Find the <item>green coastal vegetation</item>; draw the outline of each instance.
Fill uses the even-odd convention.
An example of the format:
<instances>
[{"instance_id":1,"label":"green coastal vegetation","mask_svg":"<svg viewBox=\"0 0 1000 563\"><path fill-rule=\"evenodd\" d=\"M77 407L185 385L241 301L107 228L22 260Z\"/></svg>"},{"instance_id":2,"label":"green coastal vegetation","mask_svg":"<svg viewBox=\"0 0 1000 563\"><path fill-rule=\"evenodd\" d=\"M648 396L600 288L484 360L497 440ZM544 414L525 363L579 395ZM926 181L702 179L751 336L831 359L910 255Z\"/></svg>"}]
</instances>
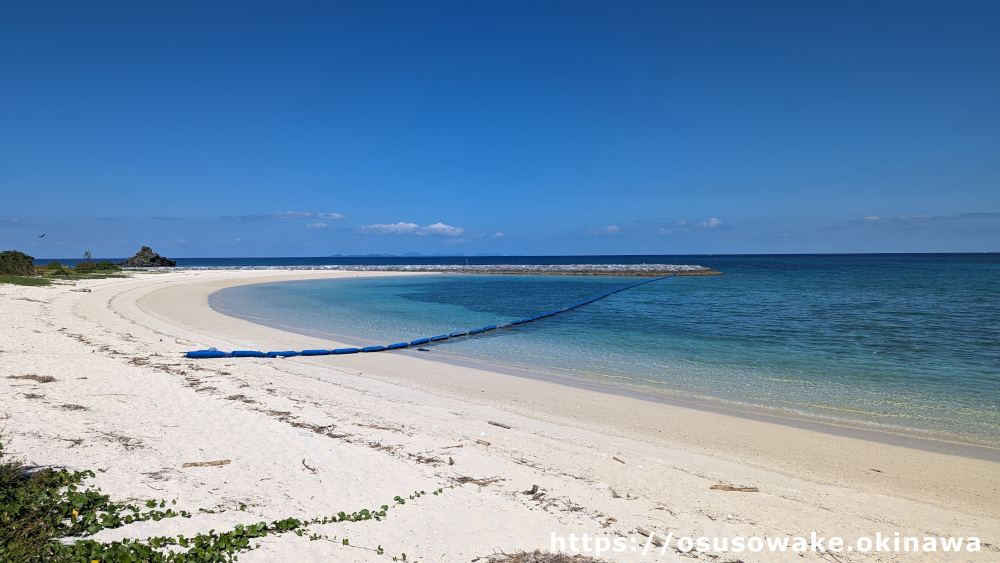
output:
<instances>
[{"instance_id":1,"label":"green coastal vegetation","mask_svg":"<svg viewBox=\"0 0 1000 563\"><path fill-rule=\"evenodd\" d=\"M34 257L15 250L0 251L0 283L29 286L45 286L63 280L97 279L111 277L120 277L124 275L120 266L110 261L94 261L89 251L85 252L82 260L72 267L67 267L57 261L51 262L44 266L38 266L34 264Z\"/></svg>"},{"instance_id":2,"label":"green coastal vegetation","mask_svg":"<svg viewBox=\"0 0 1000 563\"><path fill-rule=\"evenodd\" d=\"M154 563L221 562L236 561L238 553L256 548L252 541L266 536L292 533L314 540L331 540L327 535L309 532L308 526L334 523L384 519L391 507L398 507L427 494L441 495L444 491L443 487L431 492L417 491L404 497L397 494L390 505L350 512L343 511L307 520L292 518L236 526L225 532L210 531L192 536L160 536L109 542L102 542L87 538L104 529L113 529L136 522L178 517L190 518L192 513L171 508L178 502L152 499L131 503L116 502L96 489L84 486L84 480L95 477L94 471L69 471L65 469L30 468L6 455L0 442L0 561L11 563L58 562L62 563L149 562ZM389 554L380 545L376 548L352 546L347 536L331 539L342 546L366 549L393 561L407 561L406 553ZM246 512L247 506L242 504L232 510ZM199 509L198 512L212 513L225 511Z\"/></svg>"}]
</instances>

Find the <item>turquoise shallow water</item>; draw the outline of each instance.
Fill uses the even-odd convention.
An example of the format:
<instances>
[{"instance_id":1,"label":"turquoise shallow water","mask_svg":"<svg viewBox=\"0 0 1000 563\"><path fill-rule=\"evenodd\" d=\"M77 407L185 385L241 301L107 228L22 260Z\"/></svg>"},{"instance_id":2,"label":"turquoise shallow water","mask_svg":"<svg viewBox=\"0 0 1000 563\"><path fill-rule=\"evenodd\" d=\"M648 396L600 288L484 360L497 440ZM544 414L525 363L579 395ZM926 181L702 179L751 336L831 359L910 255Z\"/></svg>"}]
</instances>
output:
<instances>
[{"instance_id":1,"label":"turquoise shallow water","mask_svg":"<svg viewBox=\"0 0 1000 563\"><path fill-rule=\"evenodd\" d=\"M643 285L576 310L526 325L434 346L429 354L455 360L468 360L619 385L651 386L669 393L707 398L728 404L895 429L909 429L997 444L1000 436L1000 255L860 255L856 256L751 256L664 258L664 263L695 263L725 271L725 276L675 278ZM638 281L634 278L448 275L276 283L230 288L213 296L213 306L225 313L288 329L316 333L357 345L385 344L503 322L556 309Z\"/></svg>"}]
</instances>

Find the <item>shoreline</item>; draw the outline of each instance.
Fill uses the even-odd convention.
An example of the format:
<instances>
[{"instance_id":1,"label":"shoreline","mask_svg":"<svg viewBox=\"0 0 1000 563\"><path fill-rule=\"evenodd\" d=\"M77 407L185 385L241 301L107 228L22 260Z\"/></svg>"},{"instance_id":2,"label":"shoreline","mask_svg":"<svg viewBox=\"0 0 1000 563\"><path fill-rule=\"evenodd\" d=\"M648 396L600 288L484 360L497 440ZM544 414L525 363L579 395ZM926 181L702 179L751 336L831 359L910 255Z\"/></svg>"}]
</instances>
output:
<instances>
[{"instance_id":1,"label":"shoreline","mask_svg":"<svg viewBox=\"0 0 1000 563\"><path fill-rule=\"evenodd\" d=\"M840 448L866 450L866 455L858 457L850 455L839 457L836 466L851 462L857 468L861 468L885 457L876 453L879 445L901 450L947 455L940 451L914 450L903 445L861 439L857 436L820 433L808 425L804 428L788 424L789 419L778 425L772 421L738 417L701 408L656 403L639 399L578 387L569 388L579 393L568 393L564 385L540 378L536 379L505 375L511 379L498 384L492 381L495 375L503 375L482 366L473 368L467 365L456 365L446 376L434 378L433 385L406 376L409 360L431 365L446 364L431 358L399 355L389 359L383 354L355 354L334 357L357 369L366 376L413 388L462 400L480 400L484 387L490 389L484 393L490 396L490 405L508 409L518 408L517 401L504 397L521 382L527 384L528 389L517 389L516 394L526 396L543 396L553 398L568 395L592 405L595 411L602 412L596 424L585 417L569 416L574 414L556 405L570 401L535 401L530 409L519 408L519 414L527 416L545 415L558 422L581 425L589 429L598 428L603 432L623 435L622 425L646 439L657 439L664 429L648 424L649 420L662 415L656 407L664 405L677 410L666 417L699 422L694 424L712 427L726 426L729 433L742 436L750 443L754 434L767 432L783 434L782 441L823 441L817 435L844 440ZM303 339L301 348L323 347L321 343L329 343L328 339L300 335L287 329L277 328L225 315L209 308L214 315L235 321L231 326L235 333L248 334L247 325L276 333L265 332L267 337L253 340L258 344L250 349L264 348L267 342L274 342L270 335L294 335ZM254 277L249 280L238 278L212 283L210 293L200 289L196 293L198 300L207 305L209 295L222 289L239 285L329 277L325 272L289 272L258 280ZM671 445L681 445L688 448L699 448L701 452L726 457L725 449L708 435L683 429L681 425L673 424L672 429L675 434L689 438L682 441L666 441ZM173 299L172 295L156 304L146 301L146 312L156 311L162 315ZM789 457L799 457L788 451L783 451L763 466L781 465ZM814 467L796 467L817 475L829 471L829 465L824 463L822 469ZM630 413L627 423L620 425L614 420L619 416L615 411ZM470 373L477 374L474 384L458 381L462 376ZM331 356L319 356L305 361L320 363ZM729 456L734 461L747 462L748 458L740 456ZM994 458L993 448L984 448L991 451L989 458ZM819 425L833 430L835 425ZM394 275L413 275L400 271ZM360 275L360 272L344 272L351 275ZM296 342L298 338L290 337L287 341ZM704 443L717 443L706 448ZM612 397L621 401L608 401ZM954 444L960 448L968 445ZM346 277L335 273L334 277ZM235 359L231 361L243 361L247 359ZM997 498L1000 503L1000 490ZM842 478L847 475L835 475Z\"/></svg>"},{"instance_id":2,"label":"shoreline","mask_svg":"<svg viewBox=\"0 0 1000 563\"><path fill-rule=\"evenodd\" d=\"M238 271L269 271L273 272L288 271L367 272L431 273L503 275L555 275L578 276L623 277L661 277L669 275L684 276L704 276L725 275L724 273L710 268L694 265L644 264L591 264L533 265L499 264L501 265L334 265L300 266L196 266L129 268L126 271Z\"/></svg>"},{"instance_id":3,"label":"shoreline","mask_svg":"<svg viewBox=\"0 0 1000 563\"><path fill-rule=\"evenodd\" d=\"M468 368L561 385L649 402L703 411L732 417L771 423L827 434L879 443L996 462L1000 462L1000 441L984 437L885 425L792 411L778 407L735 402L661 387L654 382L608 377L605 381L580 377L573 374L496 364L465 357L431 356L408 348L384 352L449 364L461 368ZM207 297L211 309L222 315L280 331L349 347L387 345L388 342L368 340L349 335L327 333L283 325L279 323L232 313L220 308L215 296L226 289L246 284L239 283L219 289ZM444 341L422 344L431 350L448 342ZM280 340L270 346L283 349ZM262 280L251 283L271 283L271 280ZM717 275L711 274L691 273L690 275ZM453 274L451 270L436 273Z\"/></svg>"},{"instance_id":4,"label":"shoreline","mask_svg":"<svg viewBox=\"0 0 1000 563\"><path fill-rule=\"evenodd\" d=\"M4 317L10 327L0 341L6 376L53 374L58 381L46 383L0 378L5 444L35 464L108 468L95 482L117 498L174 497L188 507L229 507L246 502L249 511L196 516L189 522L164 521L102 531L98 540L213 527L293 514L325 514L333 507L362 507L409 491L447 486L443 495L410 502L385 523L354 523L349 531L329 525L317 531L350 535L352 545L380 545L422 560L469 560L498 551L548 549L550 532L634 537L638 528L663 533L750 535L823 533L852 537L888 533L978 536L990 547L1000 543L1000 463L908 448L626 397L403 355L365 355L198 361L184 360L181 353L198 347L257 348L280 337L291 348L311 348L324 341L223 315L208 307L208 296L222 287L287 279L384 275L358 272L189 271L80 282L75 293L68 286L1 288ZM369 553L326 542L284 536L264 541L261 549L241 554L241 562L284 558L368 561ZM233 459L232 465L204 470L180 469L181 462ZM716 484L758 487L759 493L728 493L709 489ZM986 546L980 554L963 554L965 560L994 560L1000 550ZM643 561L639 553L611 555L615 561ZM803 560L799 555L771 556L767 560ZM842 554L845 561L870 560L860 554ZM520 493L540 486L541 498ZM825 561L821 554L806 554L806 560Z\"/></svg>"}]
</instances>

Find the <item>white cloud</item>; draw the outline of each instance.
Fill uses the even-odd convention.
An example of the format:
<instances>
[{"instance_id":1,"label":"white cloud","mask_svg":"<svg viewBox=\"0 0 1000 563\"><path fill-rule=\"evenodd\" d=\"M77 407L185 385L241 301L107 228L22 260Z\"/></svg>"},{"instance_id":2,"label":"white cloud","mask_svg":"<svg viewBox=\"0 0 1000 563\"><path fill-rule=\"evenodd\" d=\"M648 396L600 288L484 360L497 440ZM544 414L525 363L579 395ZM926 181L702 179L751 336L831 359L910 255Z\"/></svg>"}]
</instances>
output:
<instances>
[{"instance_id":1,"label":"white cloud","mask_svg":"<svg viewBox=\"0 0 1000 563\"><path fill-rule=\"evenodd\" d=\"M929 215L921 215L917 216L905 216L893 217L871 216L865 217L859 220L851 220L850 223L859 224L872 224L876 223L881 224L894 224L920 222L941 219L941 217L936 218Z\"/></svg>"},{"instance_id":2,"label":"white cloud","mask_svg":"<svg viewBox=\"0 0 1000 563\"><path fill-rule=\"evenodd\" d=\"M435 235L452 237L461 235L464 231L464 228L454 227L439 222L434 224L426 226L418 231L417 234L424 235Z\"/></svg>"},{"instance_id":3,"label":"white cloud","mask_svg":"<svg viewBox=\"0 0 1000 563\"><path fill-rule=\"evenodd\" d=\"M302 212L285 211L283 212L277 212L267 215L260 216L265 219L296 219L311 218L315 214Z\"/></svg>"},{"instance_id":4,"label":"white cloud","mask_svg":"<svg viewBox=\"0 0 1000 563\"><path fill-rule=\"evenodd\" d=\"M698 224L700 227L713 228L717 227L723 223L724 221L720 219L715 218L711 218Z\"/></svg>"},{"instance_id":5,"label":"white cloud","mask_svg":"<svg viewBox=\"0 0 1000 563\"><path fill-rule=\"evenodd\" d=\"M493 235L491 235L495 238L502 237L505 235L503 233L498 231Z\"/></svg>"},{"instance_id":6,"label":"white cloud","mask_svg":"<svg viewBox=\"0 0 1000 563\"><path fill-rule=\"evenodd\" d=\"M599 229L588 229L588 234L595 235L618 235L620 230L618 226L610 225Z\"/></svg>"},{"instance_id":7,"label":"white cloud","mask_svg":"<svg viewBox=\"0 0 1000 563\"><path fill-rule=\"evenodd\" d=\"M318 222L314 223L310 223L305 225L306 228L325 228L328 226L327 223L323 222Z\"/></svg>"},{"instance_id":8,"label":"white cloud","mask_svg":"<svg viewBox=\"0 0 1000 563\"><path fill-rule=\"evenodd\" d=\"M361 232L371 234L393 234L397 235L404 234L411 234L415 232L420 228L416 223L408 223L400 222L395 224L375 224L362 226L357 229Z\"/></svg>"},{"instance_id":9,"label":"white cloud","mask_svg":"<svg viewBox=\"0 0 1000 563\"><path fill-rule=\"evenodd\" d=\"M661 234L670 234L678 232L686 232L689 230L687 226L687 220L681 220L668 226L659 228L658 231Z\"/></svg>"},{"instance_id":10,"label":"white cloud","mask_svg":"<svg viewBox=\"0 0 1000 563\"><path fill-rule=\"evenodd\" d=\"M257 221L309 219L314 218L328 220L337 220L347 218L343 215L338 213L316 213L306 212L281 211L268 214L249 215L233 216L225 216L222 218L238 221Z\"/></svg>"},{"instance_id":11,"label":"white cloud","mask_svg":"<svg viewBox=\"0 0 1000 563\"><path fill-rule=\"evenodd\" d=\"M404 235L412 234L419 235L442 236L453 237L458 236L464 233L465 229L458 227L449 226L440 222L423 227L415 223L399 222L395 224L375 224L359 227L357 231L368 234L381 234Z\"/></svg>"},{"instance_id":12,"label":"white cloud","mask_svg":"<svg viewBox=\"0 0 1000 563\"><path fill-rule=\"evenodd\" d=\"M24 220L19 218L13 218L1 221L0 220L0 225L7 226L18 227L16 226L25 227L33 227L37 226L33 222Z\"/></svg>"}]
</instances>

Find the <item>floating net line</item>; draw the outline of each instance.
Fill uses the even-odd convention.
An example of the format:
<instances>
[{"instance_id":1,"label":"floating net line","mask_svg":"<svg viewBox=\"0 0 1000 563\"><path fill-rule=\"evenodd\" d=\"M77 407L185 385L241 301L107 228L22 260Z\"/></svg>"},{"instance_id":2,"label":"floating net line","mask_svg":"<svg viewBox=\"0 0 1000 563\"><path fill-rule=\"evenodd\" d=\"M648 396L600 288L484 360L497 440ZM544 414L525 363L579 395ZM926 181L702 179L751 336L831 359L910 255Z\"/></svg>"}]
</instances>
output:
<instances>
[{"instance_id":1,"label":"floating net line","mask_svg":"<svg viewBox=\"0 0 1000 563\"><path fill-rule=\"evenodd\" d=\"M272 351L266 352L251 350L220 351L215 348L186 352L185 357L193 359L236 358L246 357L257 358L269 358L303 356L316 356L382 352L403 349L430 343L438 343L452 339L468 337L533 322L567 312L630 289L676 276L678 272L674 272L669 275L654 278L619 288L578 303L545 313L519 319L496 325L489 325L479 328L463 331L458 331L391 344L362 347L349 347L334 349L315 349L296 351Z\"/></svg>"}]
</instances>

